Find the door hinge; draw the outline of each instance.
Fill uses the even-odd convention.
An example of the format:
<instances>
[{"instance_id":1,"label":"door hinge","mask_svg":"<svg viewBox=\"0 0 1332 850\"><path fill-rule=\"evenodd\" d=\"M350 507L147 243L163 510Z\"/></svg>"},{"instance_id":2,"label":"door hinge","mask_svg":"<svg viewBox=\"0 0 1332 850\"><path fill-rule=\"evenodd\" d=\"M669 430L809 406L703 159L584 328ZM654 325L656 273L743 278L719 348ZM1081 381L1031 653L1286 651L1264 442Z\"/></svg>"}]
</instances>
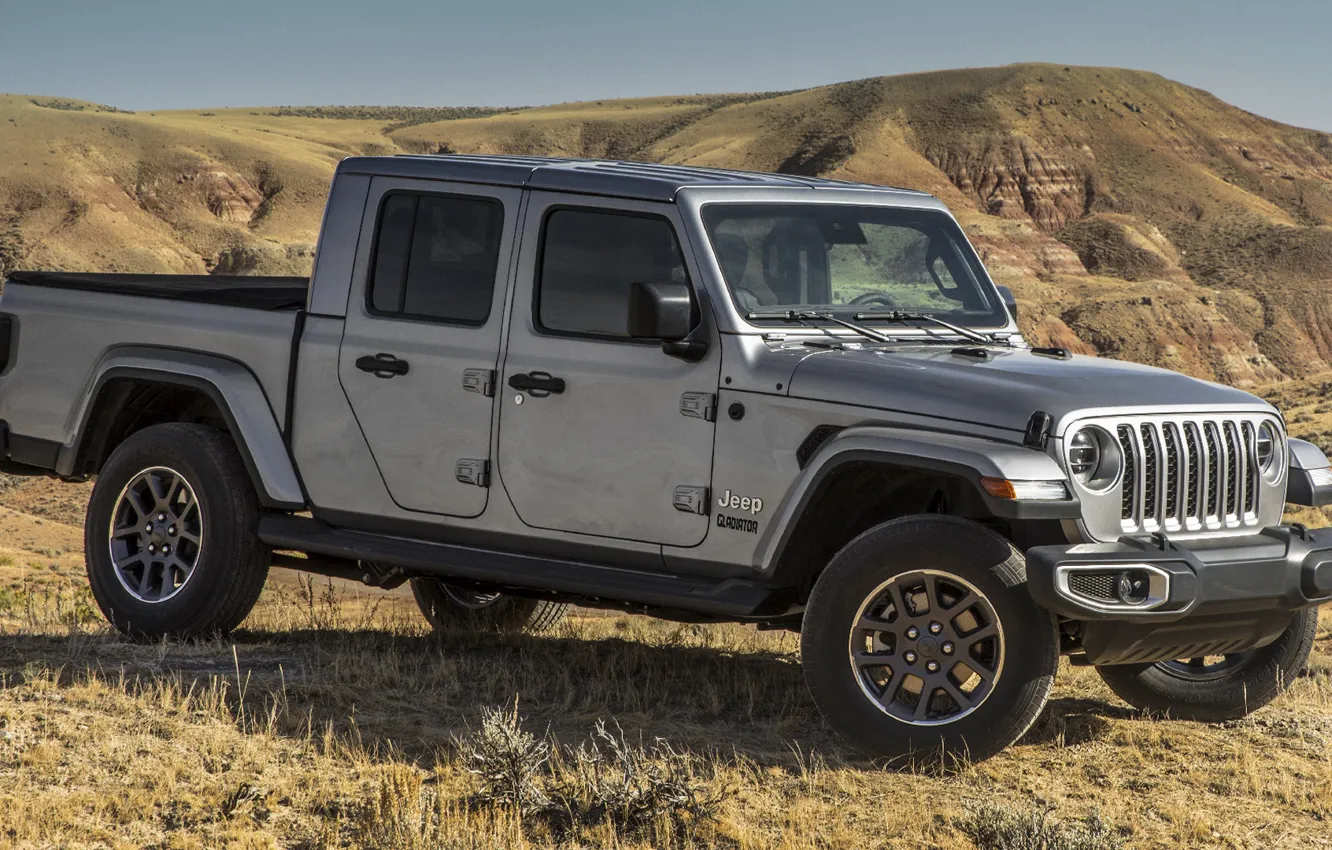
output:
<instances>
[{"instance_id":1,"label":"door hinge","mask_svg":"<svg viewBox=\"0 0 1332 850\"><path fill-rule=\"evenodd\" d=\"M716 413L717 397L715 393L695 392L686 392L681 396L680 405L680 412L687 417L698 418L708 421L715 421Z\"/></svg>"},{"instance_id":2,"label":"door hinge","mask_svg":"<svg viewBox=\"0 0 1332 850\"><path fill-rule=\"evenodd\" d=\"M479 393L490 398L494 393L494 382L495 374L494 370L477 368L464 369L462 380L463 387L466 391Z\"/></svg>"},{"instance_id":3,"label":"door hinge","mask_svg":"<svg viewBox=\"0 0 1332 850\"><path fill-rule=\"evenodd\" d=\"M459 482L482 487L489 487L489 461L484 459L464 459L457 460L456 467L456 477Z\"/></svg>"},{"instance_id":4,"label":"door hinge","mask_svg":"<svg viewBox=\"0 0 1332 850\"><path fill-rule=\"evenodd\" d=\"M682 485L675 488L673 494L673 504L676 510L683 512L705 515L708 513L709 499L709 488L704 486L694 486Z\"/></svg>"}]
</instances>

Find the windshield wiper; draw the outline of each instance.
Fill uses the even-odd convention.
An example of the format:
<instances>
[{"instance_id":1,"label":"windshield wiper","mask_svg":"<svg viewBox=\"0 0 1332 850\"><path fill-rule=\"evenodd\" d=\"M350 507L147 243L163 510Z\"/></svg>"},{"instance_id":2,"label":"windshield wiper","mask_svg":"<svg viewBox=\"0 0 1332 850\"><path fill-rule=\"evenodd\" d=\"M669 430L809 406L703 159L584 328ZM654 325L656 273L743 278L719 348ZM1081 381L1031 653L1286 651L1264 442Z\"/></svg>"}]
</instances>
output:
<instances>
[{"instance_id":1,"label":"windshield wiper","mask_svg":"<svg viewBox=\"0 0 1332 850\"><path fill-rule=\"evenodd\" d=\"M858 312L853 317L858 320L880 320L902 322L906 322L919 320L931 322L971 340L982 343L991 344L998 342L993 336L956 325L940 319L929 313L902 311L889 311L885 312Z\"/></svg>"},{"instance_id":2,"label":"windshield wiper","mask_svg":"<svg viewBox=\"0 0 1332 850\"><path fill-rule=\"evenodd\" d=\"M895 341L892 337L853 322L842 319L830 313L812 311L790 310L780 311L751 311L746 314L746 318L750 320L776 320L803 323L814 320L828 321L849 329L877 342L891 343ZM860 319L860 314L855 317Z\"/></svg>"}]
</instances>

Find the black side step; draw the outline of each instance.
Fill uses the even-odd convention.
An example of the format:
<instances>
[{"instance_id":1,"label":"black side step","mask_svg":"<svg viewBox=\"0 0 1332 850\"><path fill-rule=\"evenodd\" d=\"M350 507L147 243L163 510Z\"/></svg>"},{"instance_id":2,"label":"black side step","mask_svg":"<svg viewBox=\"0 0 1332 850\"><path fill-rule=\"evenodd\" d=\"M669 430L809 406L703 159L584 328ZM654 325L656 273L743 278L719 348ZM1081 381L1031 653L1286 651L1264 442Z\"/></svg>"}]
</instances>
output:
<instances>
[{"instance_id":1,"label":"black side step","mask_svg":"<svg viewBox=\"0 0 1332 850\"><path fill-rule=\"evenodd\" d=\"M719 580L631 570L585 562L516 554L468 546L407 539L337 528L312 518L283 515L263 516L259 528L259 539L273 548L357 561L369 561L396 566L423 575L470 580L489 584L624 602L656 608L675 609L726 618L748 619L785 614L791 605L787 592L749 580L736 578Z\"/></svg>"}]
</instances>

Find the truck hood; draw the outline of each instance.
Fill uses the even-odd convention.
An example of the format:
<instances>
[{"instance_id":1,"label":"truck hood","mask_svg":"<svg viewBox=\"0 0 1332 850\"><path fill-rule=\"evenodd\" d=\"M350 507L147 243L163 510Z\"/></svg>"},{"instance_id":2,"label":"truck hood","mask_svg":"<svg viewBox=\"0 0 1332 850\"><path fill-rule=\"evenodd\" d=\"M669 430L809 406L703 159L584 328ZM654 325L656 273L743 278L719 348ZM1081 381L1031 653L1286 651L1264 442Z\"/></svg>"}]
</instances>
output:
<instances>
[{"instance_id":1,"label":"truck hood","mask_svg":"<svg viewBox=\"0 0 1332 850\"><path fill-rule=\"evenodd\" d=\"M1270 405L1249 393L1164 370L1110 359L1075 355L1067 361L1021 349L988 348L992 356L985 360L953 353L955 346L923 345L886 348L850 348L826 350L801 360L789 383L789 396L920 414L1022 431L1035 411L1047 412L1054 418L1054 433L1058 436L1072 419L1094 414L1169 408L1173 413L1200 410L1274 410Z\"/></svg>"}]
</instances>

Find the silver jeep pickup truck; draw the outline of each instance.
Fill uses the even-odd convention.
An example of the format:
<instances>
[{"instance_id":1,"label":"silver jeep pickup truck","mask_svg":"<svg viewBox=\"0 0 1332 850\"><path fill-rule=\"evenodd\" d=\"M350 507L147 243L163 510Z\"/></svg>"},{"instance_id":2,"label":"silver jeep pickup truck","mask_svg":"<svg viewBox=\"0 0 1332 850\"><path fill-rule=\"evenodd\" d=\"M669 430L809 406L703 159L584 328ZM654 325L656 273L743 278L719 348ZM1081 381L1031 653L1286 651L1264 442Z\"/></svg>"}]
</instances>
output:
<instances>
[{"instance_id":1,"label":"silver jeep pickup truck","mask_svg":"<svg viewBox=\"0 0 1332 850\"><path fill-rule=\"evenodd\" d=\"M85 526L88 574L97 603L114 626L134 636L194 636L229 631L247 616L274 564L391 587L408 582L435 627L525 631L551 625L571 602L696 621L740 621L799 630L807 682L824 716L871 757L988 757L1020 738L1044 706L1062 654L1094 667L1133 706L1180 717L1224 721L1265 706L1307 663L1319 604L1332 597L1332 533L1282 524L1283 505L1332 502L1332 469L1317 447L1287 437L1281 414L1253 395L1161 370L1030 346L1019 336L1011 293L994 284L946 207L925 193L816 179L616 162L481 156L346 158L331 188L312 279L13 273L0 296L0 451L4 471L96 479Z\"/></svg>"}]
</instances>

